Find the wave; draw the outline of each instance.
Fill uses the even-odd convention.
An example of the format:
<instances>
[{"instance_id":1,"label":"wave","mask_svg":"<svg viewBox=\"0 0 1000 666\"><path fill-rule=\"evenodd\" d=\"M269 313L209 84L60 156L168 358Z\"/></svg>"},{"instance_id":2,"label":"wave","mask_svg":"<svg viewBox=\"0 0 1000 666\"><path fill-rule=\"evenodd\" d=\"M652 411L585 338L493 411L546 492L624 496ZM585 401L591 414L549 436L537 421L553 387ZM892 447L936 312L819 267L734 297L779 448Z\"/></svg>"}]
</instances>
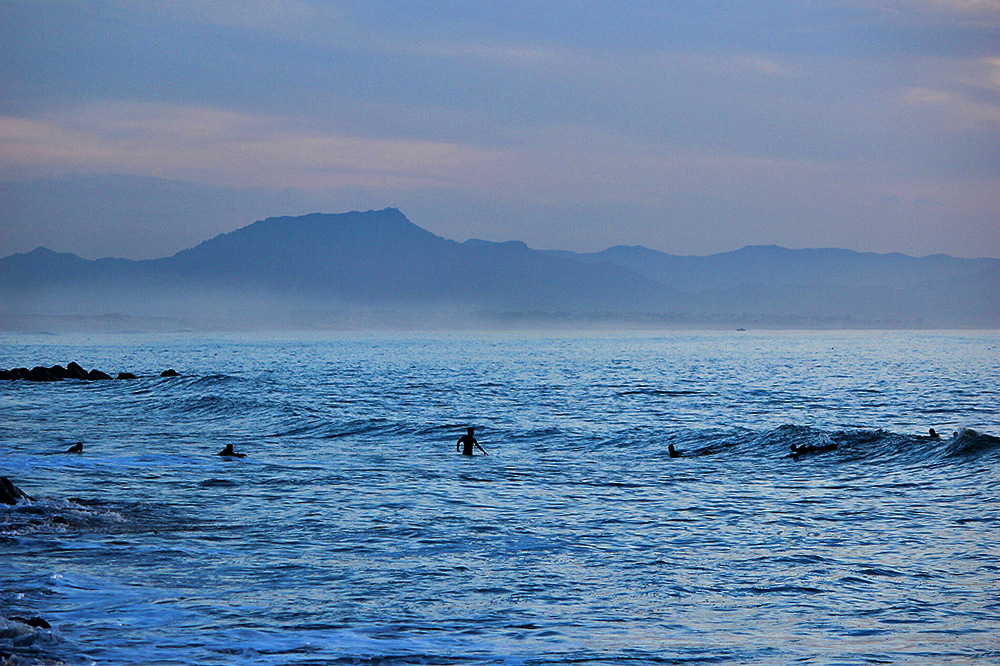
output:
<instances>
[{"instance_id":1,"label":"wave","mask_svg":"<svg viewBox=\"0 0 1000 666\"><path fill-rule=\"evenodd\" d=\"M938 440L921 435L893 432L881 429L824 429L806 425L788 424L764 430L740 427L722 428L694 428L672 432L651 429L644 426L596 433L588 428L573 428L545 425L504 428L488 424L477 428L477 436L489 450L572 451L578 453L607 453L616 449L636 449L650 455L668 456L667 448L671 443L687 457L726 455L780 459L790 457L791 447L821 450L799 456L842 462L869 460L888 460L926 463L951 459L959 460L987 456L1000 456L1000 438L968 428L963 428ZM466 422L439 423L411 422L384 417L337 420L313 418L291 419L267 436L276 439L307 440L334 440L344 438L409 439L452 443L466 430Z\"/></svg>"},{"instance_id":2,"label":"wave","mask_svg":"<svg viewBox=\"0 0 1000 666\"><path fill-rule=\"evenodd\" d=\"M431 431L436 431L440 427L433 426L429 428L424 424L415 424L395 421L382 417L366 418L332 422L328 420L321 421L315 420L305 423L297 422L275 432L268 437L277 438L334 439L363 436L388 436L417 435Z\"/></svg>"},{"instance_id":3,"label":"wave","mask_svg":"<svg viewBox=\"0 0 1000 666\"><path fill-rule=\"evenodd\" d=\"M181 415L200 417L208 419L230 418L235 415L246 414L264 410L269 407L257 399L238 396L225 396L213 394L204 395L188 396L161 406L165 409L173 411Z\"/></svg>"},{"instance_id":4,"label":"wave","mask_svg":"<svg viewBox=\"0 0 1000 666\"><path fill-rule=\"evenodd\" d=\"M65 533L76 531L100 532L122 531L128 521L118 508L78 500L43 498L31 500L22 500L12 506L0 505L0 537L14 537L41 534Z\"/></svg>"},{"instance_id":5,"label":"wave","mask_svg":"<svg viewBox=\"0 0 1000 666\"><path fill-rule=\"evenodd\" d=\"M618 396L644 396L667 397L684 397L706 395L715 395L711 392L695 390L676 390L660 389L649 387L640 387L640 388L625 390L617 393Z\"/></svg>"},{"instance_id":6,"label":"wave","mask_svg":"<svg viewBox=\"0 0 1000 666\"><path fill-rule=\"evenodd\" d=\"M751 455L772 457L791 456L791 446L818 449L825 459L840 462L876 460L900 460L919 463L976 458L984 456L1000 456L1000 438L968 428L962 428L949 437L933 439L928 436L897 433L880 429L849 429L828 431L814 427L790 424L763 431L755 431L748 429L688 431L662 441L663 449L671 442L679 449L685 449L685 455L698 456L720 454Z\"/></svg>"},{"instance_id":7,"label":"wave","mask_svg":"<svg viewBox=\"0 0 1000 666\"><path fill-rule=\"evenodd\" d=\"M196 521L176 513L175 509L165 505L142 502L118 502L70 497L66 498L40 496L33 494L32 499L22 499L13 505L0 504L0 540L17 540L24 537L60 537L68 534L83 533L124 534L169 530L180 527L191 528Z\"/></svg>"}]
</instances>

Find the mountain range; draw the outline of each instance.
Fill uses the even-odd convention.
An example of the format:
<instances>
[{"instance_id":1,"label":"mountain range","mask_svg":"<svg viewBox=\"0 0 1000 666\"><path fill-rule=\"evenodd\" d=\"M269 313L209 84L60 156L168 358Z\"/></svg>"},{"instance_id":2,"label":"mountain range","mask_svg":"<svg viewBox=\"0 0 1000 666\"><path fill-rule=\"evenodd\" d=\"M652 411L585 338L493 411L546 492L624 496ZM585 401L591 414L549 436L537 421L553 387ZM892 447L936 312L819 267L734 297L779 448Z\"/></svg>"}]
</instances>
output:
<instances>
[{"instance_id":1,"label":"mountain range","mask_svg":"<svg viewBox=\"0 0 1000 666\"><path fill-rule=\"evenodd\" d=\"M0 329L37 330L61 324L91 328L350 328L364 326L472 327L536 325L583 326L993 328L1000 326L1000 259L962 259L941 255L917 258L899 254L875 254L833 249L792 250L774 246L754 246L710 256L675 256L640 247L615 247L596 253L534 250L521 242L451 241L413 224L396 208L374 211L267 218L168 257L151 260L102 259L94 261L42 248L0 259Z\"/></svg>"}]
</instances>

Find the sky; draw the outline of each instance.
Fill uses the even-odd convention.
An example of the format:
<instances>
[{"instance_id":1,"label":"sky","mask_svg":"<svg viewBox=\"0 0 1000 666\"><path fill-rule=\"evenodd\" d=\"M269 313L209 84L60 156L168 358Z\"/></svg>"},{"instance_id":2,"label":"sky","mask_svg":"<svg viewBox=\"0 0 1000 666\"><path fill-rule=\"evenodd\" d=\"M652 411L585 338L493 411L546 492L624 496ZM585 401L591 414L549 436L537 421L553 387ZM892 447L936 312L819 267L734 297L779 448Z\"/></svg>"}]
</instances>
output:
<instances>
[{"instance_id":1,"label":"sky","mask_svg":"<svg viewBox=\"0 0 1000 666\"><path fill-rule=\"evenodd\" d=\"M596 251L615 245L641 245L672 254L705 255L757 244L1000 258L1000 0L759 0L755 2L538 0L510 1L112 0L1 0L0 5L0 257L42 246L91 258L113 256L137 259L165 256L265 217L397 207L419 226L451 239L522 240L535 248Z\"/></svg>"}]
</instances>

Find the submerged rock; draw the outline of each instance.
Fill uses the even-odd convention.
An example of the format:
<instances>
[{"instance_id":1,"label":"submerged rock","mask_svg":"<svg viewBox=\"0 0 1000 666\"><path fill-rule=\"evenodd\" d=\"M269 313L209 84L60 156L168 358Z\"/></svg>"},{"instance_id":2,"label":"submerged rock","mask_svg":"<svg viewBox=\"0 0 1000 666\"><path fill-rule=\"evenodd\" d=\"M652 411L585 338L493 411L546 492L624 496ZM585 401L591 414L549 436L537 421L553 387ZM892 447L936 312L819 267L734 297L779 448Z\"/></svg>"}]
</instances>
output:
<instances>
[{"instance_id":1,"label":"submerged rock","mask_svg":"<svg viewBox=\"0 0 1000 666\"><path fill-rule=\"evenodd\" d=\"M16 486L6 477L0 477L0 502L10 505L15 505L21 499L31 500L32 498L25 493Z\"/></svg>"},{"instance_id":2,"label":"submerged rock","mask_svg":"<svg viewBox=\"0 0 1000 666\"><path fill-rule=\"evenodd\" d=\"M162 377L174 377L179 376L179 373L177 372L173 369L169 369L164 371L159 375Z\"/></svg>"}]
</instances>

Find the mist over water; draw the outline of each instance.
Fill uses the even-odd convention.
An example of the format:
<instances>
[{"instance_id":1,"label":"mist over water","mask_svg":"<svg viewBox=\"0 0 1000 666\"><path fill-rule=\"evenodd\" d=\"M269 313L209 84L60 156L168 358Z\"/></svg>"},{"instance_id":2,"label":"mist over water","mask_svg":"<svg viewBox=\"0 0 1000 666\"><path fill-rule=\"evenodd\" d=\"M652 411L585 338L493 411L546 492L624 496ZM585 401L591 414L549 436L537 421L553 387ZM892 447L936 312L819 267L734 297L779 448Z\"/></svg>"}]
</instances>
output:
<instances>
[{"instance_id":1,"label":"mist over water","mask_svg":"<svg viewBox=\"0 0 1000 666\"><path fill-rule=\"evenodd\" d=\"M78 363L114 374L127 369L140 379L102 382L0 382L0 470L34 499L0 511L0 651L17 663L422 664L831 663L1000 663L1000 556L996 548L1000 493L1000 336L995 332L748 332L642 334L489 334L217 336L191 335L2 335L0 367ZM490 456L467 458L455 454L455 442L469 424ZM788 447L831 444L837 449L792 459ZM235 461L213 455L228 444L249 455ZM52 629L31 627L13 618L44 617ZM81 440L84 454L60 453ZM925 437L929 426L943 433L940 442ZM158 377L169 366L181 377ZM670 443L685 454L671 460Z\"/></svg>"}]
</instances>

